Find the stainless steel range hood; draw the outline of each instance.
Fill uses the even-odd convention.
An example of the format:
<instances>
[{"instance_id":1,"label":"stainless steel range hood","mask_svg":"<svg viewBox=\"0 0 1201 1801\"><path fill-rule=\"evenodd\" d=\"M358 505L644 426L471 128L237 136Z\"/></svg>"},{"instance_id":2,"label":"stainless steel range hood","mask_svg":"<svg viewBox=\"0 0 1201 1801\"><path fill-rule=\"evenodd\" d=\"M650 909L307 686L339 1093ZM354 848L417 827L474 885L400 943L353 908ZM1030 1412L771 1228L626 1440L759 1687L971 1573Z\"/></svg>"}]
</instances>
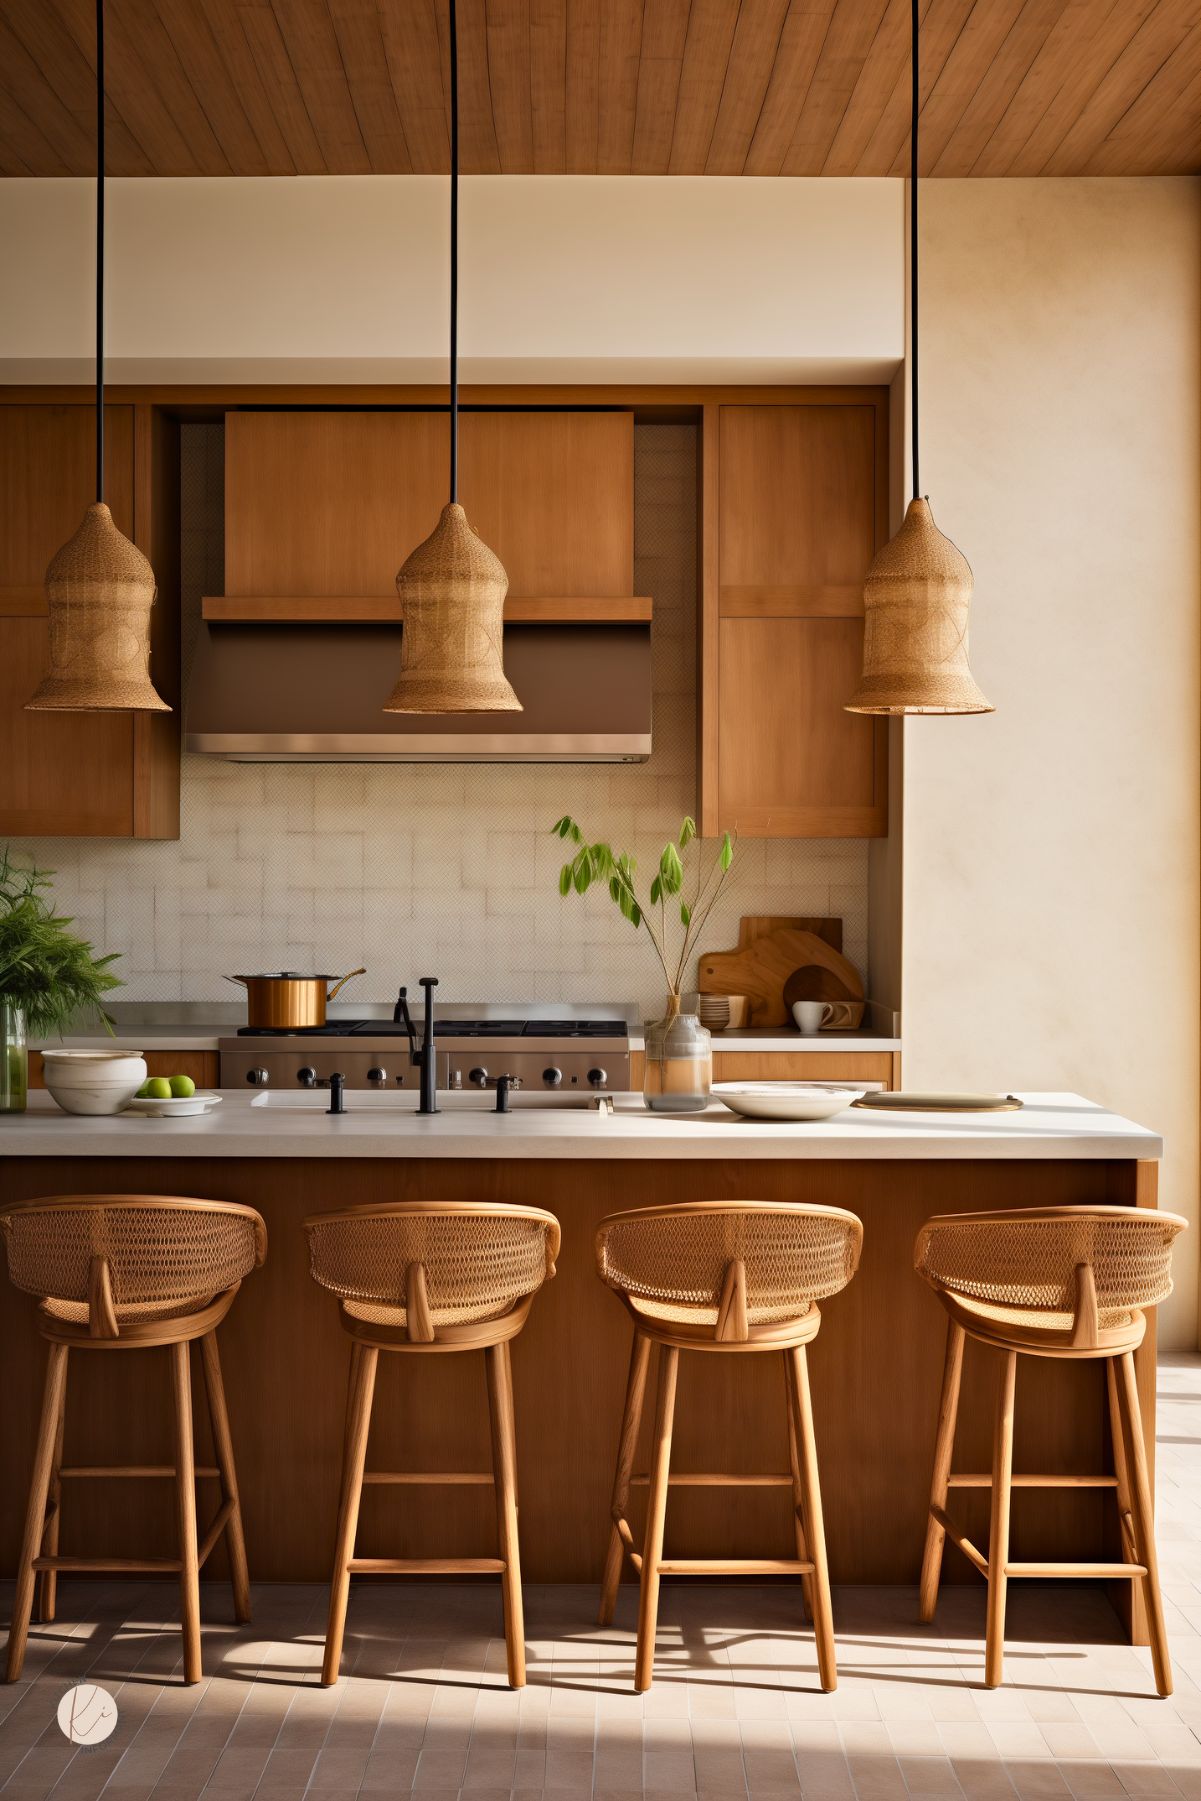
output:
<instances>
[{"instance_id":1,"label":"stainless steel range hood","mask_svg":"<svg viewBox=\"0 0 1201 1801\"><path fill-rule=\"evenodd\" d=\"M398 634L396 625L232 624L202 622L186 700L184 749L237 761L632 762L645 760L651 753L651 668L649 624L515 625L505 632L505 669L525 708L521 713L406 716L381 711L396 677Z\"/></svg>"}]
</instances>

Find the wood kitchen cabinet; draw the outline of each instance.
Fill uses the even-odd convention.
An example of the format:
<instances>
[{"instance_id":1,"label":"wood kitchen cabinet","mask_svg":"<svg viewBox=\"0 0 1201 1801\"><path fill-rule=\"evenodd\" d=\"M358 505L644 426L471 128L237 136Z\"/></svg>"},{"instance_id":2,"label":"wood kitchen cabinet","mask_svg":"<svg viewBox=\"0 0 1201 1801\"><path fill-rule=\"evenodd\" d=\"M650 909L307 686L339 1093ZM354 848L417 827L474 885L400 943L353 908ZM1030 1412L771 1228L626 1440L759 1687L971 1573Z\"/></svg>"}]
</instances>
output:
<instances>
[{"instance_id":1,"label":"wood kitchen cabinet","mask_svg":"<svg viewBox=\"0 0 1201 1801\"><path fill-rule=\"evenodd\" d=\"M86 405L36 403L0 405L0 836L99 836L163 838L178 837L178 715L26 712L24 708L48 665L48 621L43 579L52 556L75 531L94 495L95 408ZM176 436L147 406L106 406L106 496L116 525L152 559L160 589L152 630L152 676L163 699L178 708L178 472Z\"/></svg>"},{"instance_id":2,"label":"wood kitchen cabinet","mask_svg":"<svg viewBox=\"0 0 1201 1801\"><path fill-rule=\"evenodd\" d=\"M885 723L846 713L843 704L857 686L863 654L863 577L886 528L887 391L866 389L813 391L795 403L705 405L702 444L702 605L700 627L699 762L701 830L708 836L727 829L753 837L836 837L885 835L887 828L887 737Z\"/></svg>"},{"instance_id":3,"label":"wood kitchen cabinet","mask_svg":"<svg viewBox=\"0 0 1201 1801\"><path fill-rule=\"evenodd\" d=\"M398 609L394 578L406 555L434 529L448 494L449 426L446 412L403 411L231 412L226 419L226 600L343 598L348 618L364 600L379 596L381 618ZM584 601L596 603L598 614L633 595L633 414L629 411L494 411L465 412L460 419L460 497L471 524L506 567L511 598L527 602Z\"/></svg>"},{"instance_id":4,"label":"wood kitchen cabinet","mask_svg":"<svg viewBox=\"0 0 1201 1801\"><path fill-rule=\"evenodd\" d=\"M214 1089L218 1086L219 1070L219 1054L215 1051L168 1051L144 1052L149 1077L168 1077L179 1074L190 1076L199 1089ZM28 1088L33 1089L45 1089L43 1060L40 1051L31 1051L29 1055Z\"/></svg>"}]
</instances>

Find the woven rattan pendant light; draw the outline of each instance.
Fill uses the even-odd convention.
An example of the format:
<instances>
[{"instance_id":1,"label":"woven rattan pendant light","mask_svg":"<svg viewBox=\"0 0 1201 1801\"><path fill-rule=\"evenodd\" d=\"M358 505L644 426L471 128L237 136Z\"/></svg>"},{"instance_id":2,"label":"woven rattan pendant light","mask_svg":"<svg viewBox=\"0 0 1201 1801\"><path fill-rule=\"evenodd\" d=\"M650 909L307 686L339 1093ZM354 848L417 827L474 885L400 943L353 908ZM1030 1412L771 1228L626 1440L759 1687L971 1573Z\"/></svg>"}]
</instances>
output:
<instances>
[{"instance_id":1,"label":"woven rattan pendant light","mask_svg":"<svg viewBox=\"0 0 1201 1801\"><path fill-rule=\"evenodd\" d=\"M149 560L118 529L104 500L104 377L103 354L104 246L104 0L96 0L97 75L96 422L96 501L87 509L80 527L52 559L46 577L49 623L49 670L25 710L106 711L171 711L153 687L149 672L151 611L157 588Z\"/></svg>"},{"instance_id":2,"label":"woven rattan pendant light","mask_svg":"<svg viewBox=\"0 0 1201 1801\"><path fill-rule=\"evenodd\" d=\"M972 572L963 554L935 526L928 499L921 494L919 475L918 384L918 138L920 102L919 0L911 0L910 284L910 403L913 493L900 529L875 557L864 581L864 663L861 683L845 710L872 715L955 715L994 711L974 680L968 662L968 617L972 593Z\"/></svg>"},{"instance_id":3,"label":"woven rattan pendant light","mask_svg":"<svg viewBox=\"0 0 1201 1801\"><path fill-rule=\"evenodd\" d=\"M449 2L451 168L450 381L450 498L432 534L409 555L396 577L403 621L399 677L384 712L430 714L524 710L503 669L503 608L509 580L502 564L472 529L458 500L458 50L455 0Z\"/></svg>"}]
</instances>

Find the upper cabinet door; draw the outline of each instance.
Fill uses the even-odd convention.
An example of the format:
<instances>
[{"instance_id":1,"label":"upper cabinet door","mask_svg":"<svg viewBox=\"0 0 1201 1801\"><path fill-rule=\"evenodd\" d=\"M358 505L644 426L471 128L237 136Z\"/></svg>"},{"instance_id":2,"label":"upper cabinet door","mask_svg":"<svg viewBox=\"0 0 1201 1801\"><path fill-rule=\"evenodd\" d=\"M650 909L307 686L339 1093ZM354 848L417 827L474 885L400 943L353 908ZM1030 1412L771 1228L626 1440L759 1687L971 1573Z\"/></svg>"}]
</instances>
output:
<instances>
[{"instance_id":1,"label":"upper cabinet door","mask_svg":"<svg viewBox=\"0 0 1201 1801\"><path fill-rule=\"evenodd\" d=\"M766 837L874 836L887 831L887 735L885 725L842 710L860 678L863 637L862 585L884 519L886 404L884 395L867 389L863 404L724 405L707 409L705 435L705 587L702 626L701 737L701 806L703 829Z\"/></svg>"},{"instance_id":2,"label":"upper cabinet door","mask_svg":"<svg viewBox=\"0 0 1201 1801\"><path fill-rule=\"evenodd\" d=\"M258 412L229 414L226 423L226 594L232 596L361 598L394 594L396 572L410 552L433 531L449 495L449 424L445 412ZM517 598L628 597L633 593L633 425L631 412L465 412L460 419L460 497L470 522L507 569L510 594Z\"/></svg>"},{"instance_id":3,"label":"upper cabinet door","mask_svg":"<svg viewBox=\"0 0 1201 1801\"><path fill-rule=\"evenodd\" d=\"M0 835L132 835L135 829L134 726L131 714L29 713L23 709L45 672L48 660L48 625L43 576L52 557L78 527L94 494L95 408L81 405L0 405ZM133 408L126 406L106 407L106 498L117 526L131 538L134 530Z\"/></svg>"}]
</instances>

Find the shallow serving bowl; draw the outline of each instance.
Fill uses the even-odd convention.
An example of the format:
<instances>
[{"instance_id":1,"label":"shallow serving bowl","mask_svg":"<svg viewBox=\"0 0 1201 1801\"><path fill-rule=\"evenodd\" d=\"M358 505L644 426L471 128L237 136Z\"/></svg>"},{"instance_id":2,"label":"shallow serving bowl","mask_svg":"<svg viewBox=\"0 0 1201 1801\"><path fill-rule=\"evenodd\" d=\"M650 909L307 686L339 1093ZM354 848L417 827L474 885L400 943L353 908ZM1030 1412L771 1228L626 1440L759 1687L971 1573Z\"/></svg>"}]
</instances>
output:
<instances>
[{"instance_id":1,"label":"shallow serving bowl","mask_svg":"<svg viewBox=\"0 0 1201 1801\"><path fill-rule=\"evenodd\" d=\"M110 1115L121 1112L147 1078L147 1064L141 1052L64 1050L42 1051L45 1085L57 1105L67 1112L91 1115Z\"/></svg>"},{"instance_id":2,"label":"shallow serving bowl","mask_svg":"<svg viewBox=\"0 0 1201 1801\"><path fill-rule=\"evenodd\" d=\"M747 1118L782 1121L816 1121L829 1118L851 1106L863 1091L859 1088L840 1089L829 1086L786 1081L762 1082L720 1082L713 1084L711 1093L731 1110Z\"/></svg>"},{"instance_id":3,"label":"shallow serving bowl","mask_svg":"<svg viewBox=\"0 0 1201 1801\"><path fill-rule=\"evenodd\" d=\"M164 1098L133 1098L123 1110L128 1113L150 1118L173 1118L197 1116L209 1112L221 1103L222 1098L218 1093L197 1091L193 1096Z\"/></svg>"}]
</instances>

